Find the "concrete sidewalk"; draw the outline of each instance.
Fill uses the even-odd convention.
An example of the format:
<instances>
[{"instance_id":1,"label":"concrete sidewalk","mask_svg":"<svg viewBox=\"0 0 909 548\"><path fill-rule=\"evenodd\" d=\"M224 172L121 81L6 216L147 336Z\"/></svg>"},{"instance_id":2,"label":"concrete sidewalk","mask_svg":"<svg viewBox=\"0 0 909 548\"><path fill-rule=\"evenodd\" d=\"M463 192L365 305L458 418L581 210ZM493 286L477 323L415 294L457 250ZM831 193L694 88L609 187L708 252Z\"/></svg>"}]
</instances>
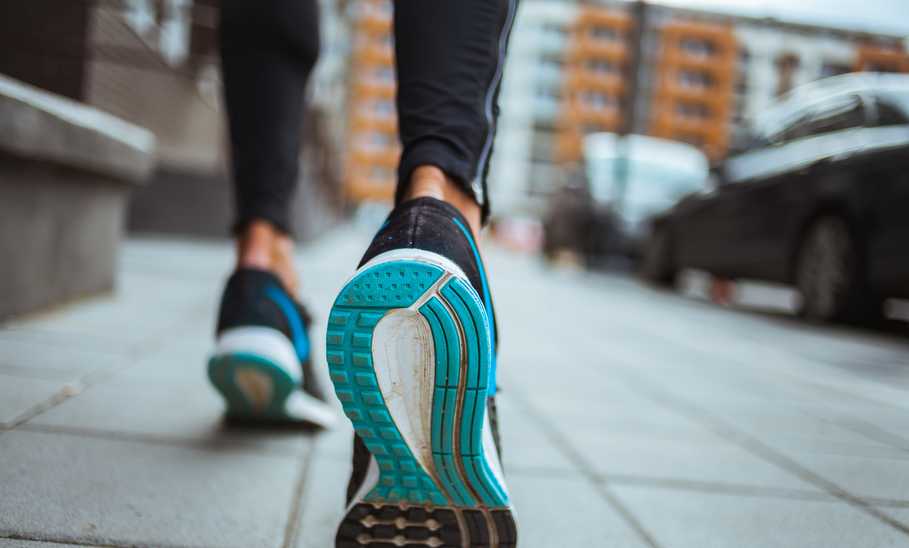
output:
<instances>
[{"instance_id":1,"label":"concrete sidewalk","mask_svg":"<svg viewBox=\"0 0 909 548\"><path fill-rule=\"evenodd\" d=\"M771 316L723 309L641 288L629 279L550 271L532 260L494 250L489 257L502 334L500 407L505 463L518 514L521 547L858 547L909 546L909 342L895 338L841 329L822 329ZM349 466L350 431L346 427L316 436L290 430L226 428L221 422L221 402L204 377L218 294L232 259L228 244L133 240L121 260L121 286L115 296L86 301L0 329L0 547L102 546L329 547L341 511ZM350 229L331 234L300 252L305 294L320 320L314 339L321 347L329 302L358 259L370 235Z\"/></svg>"}]
</instances>

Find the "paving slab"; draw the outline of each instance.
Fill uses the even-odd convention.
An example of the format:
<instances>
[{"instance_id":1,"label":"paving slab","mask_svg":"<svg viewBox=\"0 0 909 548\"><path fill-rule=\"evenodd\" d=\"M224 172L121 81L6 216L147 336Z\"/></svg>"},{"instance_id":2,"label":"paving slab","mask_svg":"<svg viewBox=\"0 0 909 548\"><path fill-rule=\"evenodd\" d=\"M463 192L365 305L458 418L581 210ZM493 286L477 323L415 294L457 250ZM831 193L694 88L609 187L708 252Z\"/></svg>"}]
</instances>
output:
<instances>
[{"instance_id":1,"label":"paving slab","mask_svg":"<svg viewBox=\"0 0 909 548\"><path fill-rule=\"evenodd\" d=\"M72 337L60 337L53 334L13 330L0 330L0 367L9 373L25 376L29 375L37 377L66 380L72 380L93 371L118 367L129 362L129 355L126 349L114 350L101 344L94 344L76 340Z\"/></svg>"},{"instance_id":2,"label":"paving slab","mask_svg":"<svg viewBox=\"0 0 909 548\"><path fill-rule=\"evenodd\" d=\"M62 382L41 379L17 377L0 373L0 428L10 425L18 418L34 407L50 400L64 389L66 384Z\"/></svg>"},{"instance_id":3,"label":"paving slab","mask_svg":"<svg viewBox=\"0 0 909 548\"><path fill-rule=\"evenodd\" d=\"M509 478L509 485L516 510L519 530L519 540L521 548L551 548L561 546L594 547L642 547L646 545L641 538L614 508L610 506L591 484L581 477L559 476L548 477L521 474Z\"/></svg>"},{"instance_id":4,"label":"paving slab","mask_svg":"<svg viewBox=\"0 0 909 548\"><path fill-rule=\"evenodd\" d=\"M533 417L526 414L506 392L498 398L497 405L502 448L503 466L508 470L542 469L564 471L576 471L576 466L568 459L563 451L549 440L541 426Z\"/></svg>"},{"instance_id":5,"label":"paving slab","mask_svg":"<svg viewBox=\"0 0 909 548\"><path fill-rule=\"evenodd\" d=\"M195 374L182 379L164 378L140 378L117 376L99 385L91 387L31 420L26 427L35 426L64 429L74 432L132 435L163 443L170 442L188 444L196 447L213 449L235 445L253 450L265 450L300 455L312 441L312 431L304 428L277 427L273 428L233 426L223 421L224 403L205 377L204 368L199 364L184 364L186 368L195 369Z\"/></svg>"},{"instance_id":6,"label":"paving slab","mask_svg":"<svg viewBox=\"0 0 909 548\"><path fill-rule=\"evenodd\" d=\"M199 326L184 329L160 338L155 346L138 353L131 365L117 372L116 379L142 381L148 380L167 381L175 383L192 382L204 377L207 373L208 360L214 347L214 328L212 319L206 322L199 322Z\"/></svg>"},{"instance_id":7,"label":"paving slab","mask_svg":"<svg viewBox=\"0 0 909 548\"><path fill-rule=\"evenodd\" d=\"M14 431L0 435L0 450L4 464L0 469L0 531L17 535L102 544L181 545L249 548L279 546L282 541L295 484L301 469L301 459L220 449L215 451L121 441L91 439L68 435Z\"/></svg>"},{"instance_id":8,"label":"paving slab","mask_svg":"<svg viewBox=\"0 0 909 548\"><path fill-rule=\"evenodd\" d=\"M91 545L77 545L61 543L52 543L37 541L18 540L4 539L0 539L0 548L86 548L84 547L92 548Z\"/></svg>"},{"instance_id":9,"label":"paving slab","mask_svg":"<svg viewBox=\"0 0 909 548\"><path fill-rule=\"evenodd\" d=\"M781 469L718 437L709 442L696 442L654 439L621 438L615 441L594 428L566 430L565 436L575 448L582 453L589 464L596 472L607 478L611 475L737 484L786 489L800 489L819 491L816 487Z\"/></svg>"},{"instance_id":10,"label":"paving slab","mask_svg":"<svg viewBox=\"0 0 909 548\"><path fill-rule=\"evenodd\" d=\"M698 493L657 488L623 486L610 488L654 537L659 546L678 548L768 548L811 548L850 547L877 548L909 546L909 536L851 506L837 501L807 500L739 496L726 494Z\"/></svg>"},{"instance_id":11,"label":"paving slab","mask_svg":"<svg viewBox=\"0 0 909 548\"><path fill-rule=\"evenodd\" d=\"M787 456L806 468L845 489L854 495L866 498L881 498L896 501L909 502L909 460L902 454L901 458L885 457L863 457L790 451L784 452Z\"/></svg>"}]
</instances>

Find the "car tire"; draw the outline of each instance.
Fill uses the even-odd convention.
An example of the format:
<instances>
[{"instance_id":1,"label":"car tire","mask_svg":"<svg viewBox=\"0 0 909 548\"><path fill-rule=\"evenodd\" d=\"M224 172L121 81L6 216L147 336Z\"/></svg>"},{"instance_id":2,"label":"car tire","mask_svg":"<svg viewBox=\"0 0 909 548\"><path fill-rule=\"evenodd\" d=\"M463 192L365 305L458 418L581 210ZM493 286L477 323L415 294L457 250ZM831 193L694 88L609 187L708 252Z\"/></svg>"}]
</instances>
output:
<instances>
[{"instance_id":1,"label":"car tire","mask_svg":"<svg viewBox=\"0 0 909 548\"><path fill-rule=\"evenodd\" d=\"M863 274L864 270L858 241L844 218L837 216L823 216L814 221L806 231L798 252L795 274L796 286L801 296L800 315L808 320L822 322L866 323L881 314L880 299L875 299L867 288Z\"/></svg>"},{"instance_id":2,"label":"car tire","mask_svg":"<svg viewBox=\"0 0 909 548\"><path fill-rule=\"evenodd\" d=\"M657 287L670 288L676 288L678 277L678 270L675 264L673 245L668 228L663 227L653 229L644 248L640 266L640 275L647 282Z\"/></svg>"}]
</instances>

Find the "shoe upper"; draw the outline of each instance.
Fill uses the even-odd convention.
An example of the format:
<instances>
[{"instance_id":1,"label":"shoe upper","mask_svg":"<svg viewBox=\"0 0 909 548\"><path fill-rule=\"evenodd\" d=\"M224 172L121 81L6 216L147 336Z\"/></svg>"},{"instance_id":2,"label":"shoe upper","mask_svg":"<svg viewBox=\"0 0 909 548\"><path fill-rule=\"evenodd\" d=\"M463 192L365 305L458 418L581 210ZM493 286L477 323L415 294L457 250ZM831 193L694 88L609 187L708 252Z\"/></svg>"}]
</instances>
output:
<instances>
[{"instance_id":1,"label":"shoe upper","mask_svg":"<svg viewBox=\"0 0 909 548\"><path fill-rule=\"evenodd\" d=\"M492 378L494 378L496 348L498 344L498 332L492 299L484 266L477 246L466 219L456 208L443 201L428 197L423 197L404 202L393 210L374 238L360 262L361 267L375 257L391 250L411 248L433 252L449 259L461 268L484 303L487 314L491 321L493 352Z\"/></svg>"},{"instance_id":2,"label":"shoe upper","mask_svg":"<svg viewBox=\"0 0 909 548\"><path fill-rule=\"evenodd\" d=\"M294 348L302 368L303 376L303 390L325 401L325 396L311 372L311 346L308 331L312 319L307 311L286 289L277 276L267 271L248 268L239 268L233 273L228 280L222 296L216 330L217 335L230 328L257 326L273 328L287 336Z\"/></svg>"}]
</instances>

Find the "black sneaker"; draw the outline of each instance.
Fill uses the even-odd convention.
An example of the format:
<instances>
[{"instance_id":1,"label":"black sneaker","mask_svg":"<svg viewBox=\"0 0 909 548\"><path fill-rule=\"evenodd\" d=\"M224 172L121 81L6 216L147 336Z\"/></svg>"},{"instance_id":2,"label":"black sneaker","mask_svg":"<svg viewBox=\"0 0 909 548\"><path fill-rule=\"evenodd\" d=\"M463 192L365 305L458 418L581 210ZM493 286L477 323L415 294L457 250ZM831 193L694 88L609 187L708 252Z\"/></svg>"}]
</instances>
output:
<instances>
[{"instance_id":1,"label":"black sneaker","mask_svg":"<svg viewBox=\"0 0 909 548\"><path fill-rule=\"evenodd\" d=\"M302 305L293 299L276 276L266 271L251 269L239 269L229 279L222 298L217 329L217 345L208 367L208 377L227 402L227 418L234 419L273 422L306 422L327 428L335 422L336 414L324 400L310 366L310 342L308 336L309 317Z\"/></svg>"},{"instance_id":2,"label":"black sneaker","mask_svg":"<svg viewBox=\"0 0 909 548\"><path fill-rule=\"evenodd\" d=\"M344 285L331 310L327 335L327 359L334 388L356 432L354 468L348 493L348 509L336 535L337 547L381 546L478 547L513 547L516 543L516 528L487 406L495 387L495 323L483 265L467 223L455 208L435 199L423 198L406 202L393 211L367 251L355 275Z\"/></svg>"}]
</instances>

